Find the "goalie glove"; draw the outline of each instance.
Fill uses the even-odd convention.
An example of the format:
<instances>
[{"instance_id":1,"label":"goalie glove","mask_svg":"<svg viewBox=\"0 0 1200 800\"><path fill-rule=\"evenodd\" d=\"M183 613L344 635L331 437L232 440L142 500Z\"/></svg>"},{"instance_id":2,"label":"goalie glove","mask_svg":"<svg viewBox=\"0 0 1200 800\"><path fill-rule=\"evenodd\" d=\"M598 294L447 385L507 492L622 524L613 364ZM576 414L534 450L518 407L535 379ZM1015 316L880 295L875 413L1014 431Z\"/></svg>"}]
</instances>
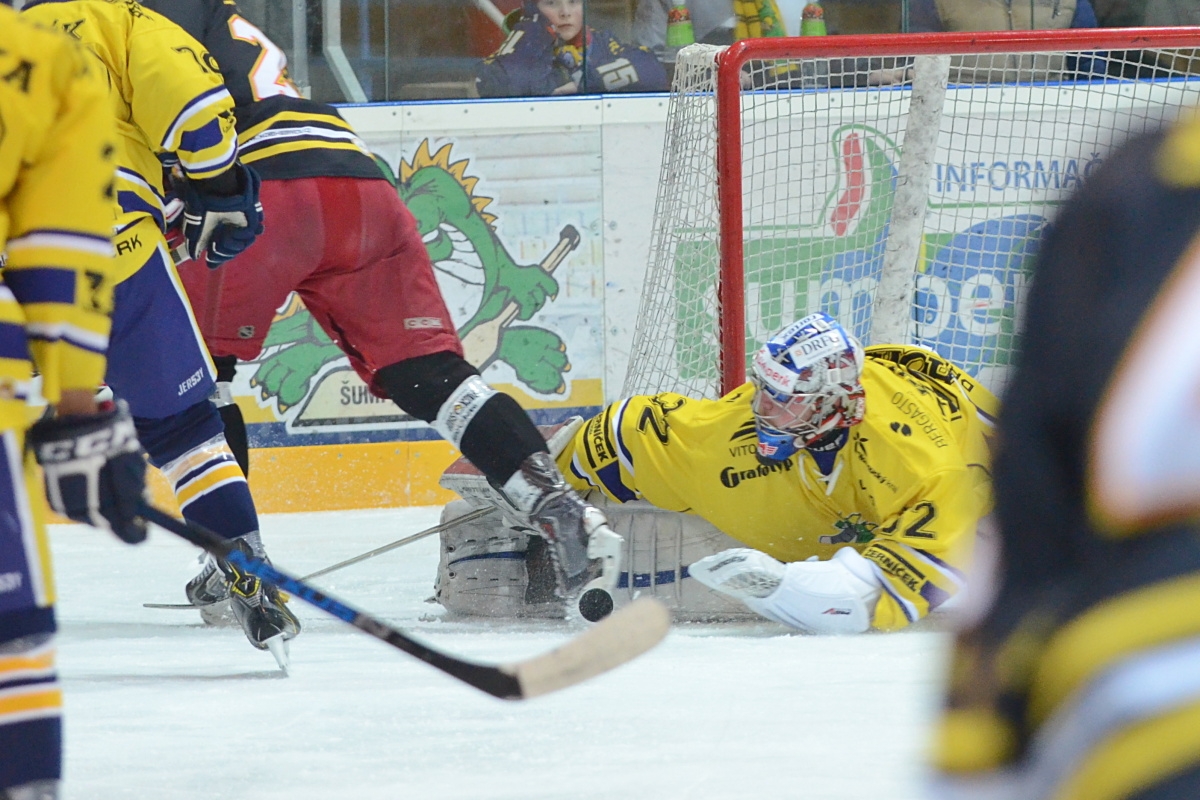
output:
<instances>
[{"instance_id":1,"label":"goalie glove","mask_svg":"<svg viewBox=\"0 0 1200 800\"><path fill-rule=\"evenodd\" d=\"M727 550L697 561L689 567L689 575L709 588L740 600L759 615L807 633L824 634L862 633L869 629L881 588L870 563L850 547L843 547L828 561L813 560L784 564L760 551L744 548Z\"/></svg>"},{"instance_id":2,"label":"goalie glove","mask_svg":"<svg viewBox=\"0 0 1200 800\"><path fill-rule=\"evenodd\" d=\"M183 232L188 256L197 261L203 253L210 269L214 269L247 249L263 231L263 209L259 199L261 180L255 171L236 161L230 171L237 185L228 192L218 191L217 184L224 176L204 181L181 180L178 186L184 202Z\"/></svg>"},{"instance_id":3,"label":"goalie glove","mask_svg":"<svg viewBox=\"0 0 1200 800\"><path fill-rule=\"evenodd\" d=\"M27 439L44 471L47 499L51 508L60 515L110 531L126 542L133 544L143 541L147 534L145 522L138 516L138 507L144 496L146 464L127 405L121 401L111 410L93 415L43 419L32 426Z\"/></svg>"}]
</instances>

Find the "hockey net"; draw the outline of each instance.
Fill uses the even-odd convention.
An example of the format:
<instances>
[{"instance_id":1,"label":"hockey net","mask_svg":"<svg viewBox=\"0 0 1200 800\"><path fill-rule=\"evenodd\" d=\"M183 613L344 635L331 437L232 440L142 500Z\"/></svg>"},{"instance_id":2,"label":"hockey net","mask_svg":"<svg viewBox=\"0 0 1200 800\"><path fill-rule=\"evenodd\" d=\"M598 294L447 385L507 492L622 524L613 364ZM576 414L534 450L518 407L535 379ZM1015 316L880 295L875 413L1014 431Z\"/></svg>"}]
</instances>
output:
<instances>
[{"instance_id":1,"label":"hockey net","mask_svg":"<svg viewBox=\"0 0 1200 800\"><path fill-rule=\"evenodd\" d=\"M693 396L716 397L745 381L748 355L781 326L820 309L835 316L867 344L905 342L929 346L1000 392L1018 340L1018 321L1040 239L1057 208L1123 140L1169 122L1200 101L1200 29L1136 29L765 39L739 42L728 49L697 44L682 51L675 66L648 270L623 394L676 391Z\"/></svg>"}]
</instances>

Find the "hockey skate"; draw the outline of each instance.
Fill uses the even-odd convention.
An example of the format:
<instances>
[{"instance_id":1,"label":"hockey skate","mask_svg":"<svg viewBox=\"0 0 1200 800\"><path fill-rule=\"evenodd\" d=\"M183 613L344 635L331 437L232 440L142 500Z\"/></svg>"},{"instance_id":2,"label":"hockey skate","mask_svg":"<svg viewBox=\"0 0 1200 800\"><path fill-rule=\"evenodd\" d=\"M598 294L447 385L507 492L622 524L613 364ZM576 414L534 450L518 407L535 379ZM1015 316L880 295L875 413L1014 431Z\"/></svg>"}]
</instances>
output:
<instances>
[{"instance_id":1,"label":"hockey skate","mask_svg":"<svg viewBox=\"0 0 1200 800\"><path fill-rule=\"evenodd\" d=\"M188 601L199 610L205 622L214 625L239 624L252 645L261 650L270 650L281 669L287 671L289 660L287 642L300 633L300 623L288 608L275 587L263 584L257 577L241 571L233 565L206 554L201 572L187 583L185 590ZM248 555L253 555L250 544L240 539L235 542L238 549Z\"/></svg>"},{"instance_id":2,"label":"hockey skate","mask_svg":"<svg viewBox=\"0 0 1200 800\"><path fill-rule=\"evenodd\" d=\"M205 552L201 557L202 566L200 572L185 585L185 594L189 603L196 608L205 624L222 627L237 623L229 603L229 582L214 556Z\"/></svg>"},{"instance_id":3,"label":"hockey skate","mask_svg":"<svg viewBox=\"0 0 1200 800\"><path fill-rule=\"evenodd\" d=\"M287 671L289 663L288 641L300 633L301 623L287 607L278 589L271 585L263 583L258 577L242 571L229 562L222 562L221 567L228 581L230 605L234 615L251 644L261 650L269 650L282 670ZM249 545L243 540L237 540L237 548L247 555L252 555Z\"/></svg>"},{"instance_id":4,"label":"hockey skate","mask_svg":"<svg viewBox=\"0 0 1200 800\"><path fill-rule=\"evenodd\" d=\"M585 619L595 622L611 613L613 606L612 592L618 584L623 539L612 531L603 512L583 500L566 482L548 453L540 452L528 457L503 489L505 496L526 515L532 528L548 545L545 549L531 548L529 562L531 589L540 570L539 557L548 557L554 576L554 594L573 603Z\"/></svg>"}]
</instances>

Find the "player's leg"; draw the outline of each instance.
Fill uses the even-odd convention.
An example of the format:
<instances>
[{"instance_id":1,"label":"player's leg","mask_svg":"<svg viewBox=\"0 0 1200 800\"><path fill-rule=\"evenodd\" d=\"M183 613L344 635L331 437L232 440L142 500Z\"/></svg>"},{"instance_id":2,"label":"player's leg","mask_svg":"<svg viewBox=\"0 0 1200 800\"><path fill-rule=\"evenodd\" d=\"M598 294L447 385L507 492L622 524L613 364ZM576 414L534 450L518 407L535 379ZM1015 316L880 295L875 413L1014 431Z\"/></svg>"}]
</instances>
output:
<instances>
[{"instance_id":1,"label":"player's leg","mask_svg":"<svg viewBox=\"0 0 1200 800\"><path fill-rule=\"evenodd\" d=\"M213 362L216 369L216 388L214 400L223 423L224 434L229 447L247 479L249 478L248 435L245 420L240 408L233 399L232 390L232 383L236 375L237 356L213 356Z\"/></svg>"},{"instance_id":2,"label":"player's leg","mask_svg":"<svg viewBox=\"0 0 1200 800\"><path fill-rule=\"evenodd\" d=\"M7 800L53 800L57 798L62 762L62 698L55 665L55 642L54 590L50 571L49 548L38 505L29 500L41 487L32 464L23 464L21 436L9 430L0 435L0 589L0 703L0 798Z\"/></svg>"},{"instance_id":3,"label":"player's leg","mask_svg":"<svg viewBox=\"0 0 1200 800\"><path fill-rule=\"evenodd\" d=\"M620 540L610 530L603 513L583 501L566 483L536 428L513 398L490 388L458 352L444 351L408 358L378 370L374 384L408 413L427 422L464 454L493 484L515 512L552 544L548 555L556 561L562 580L560 594L575 594L606 571L614 572L618 565ZM601 552L597 546L606 539L612 548Z\"/></svg>"},{"instance_id":4,"label":"player's leg","mask_svg":"<svg viewBox=\"0 0 1200 800\"><path fill-rule=\"evenodd\" d=\"M204 339L217 370L217 391L214 399L224 424L225 437L245 475L249 475L248 438L244 417L232 397L231 388L238 360L250 361L258 357L277 310L286 302L288 296L320 264L324 243L319 194L311 180L267 180L262 183L260 198L270 222L252 246L218 271L191 260L178 264L178 269Z\"/></svg>"},{"instance_id":5,"label":"player's leg","mask_svg":"<svg viewBox=\"0 0 1200 800\"><path fill-rule=\"evenodd\" d=\"M258 557L265 557L255 506L243 473L225 440L221 418L211 400L215 374L166 249L160 244L137 272L116 287L106 381L116 396L128 402L142 443L152 462L171 483L184 517L229 538ZM229 598L233 611L254 646L264 648L275 635L289 640L299 632L298 621L280 600L278 592L249 576L239 575L229 565L207 558L201 572L185 587L189 601L201 607Z\"/></svg>"},{"instance_id":6,"label":"player's leg","mask_svg":"<svg viewBox=\"0 0 1200 800\"><path fill-rule=\"evenodd\" d=\"M563 595L574 594L595 581L612 589L619 569L620 538L611 531L602 513L582 500L565 482L532 421L514 399L489 387L462 355L462 348L433 273L433 268L412 215L385 181L319 178L327 227L345 232L327 255L328 263L303 283L299 292L313 316L349 355L352 364L375 393L392 399L407 413L430 424L477 466L502 493L514 511L550 542L549 554L556 560Z\"/></svg>"}]
</instances>

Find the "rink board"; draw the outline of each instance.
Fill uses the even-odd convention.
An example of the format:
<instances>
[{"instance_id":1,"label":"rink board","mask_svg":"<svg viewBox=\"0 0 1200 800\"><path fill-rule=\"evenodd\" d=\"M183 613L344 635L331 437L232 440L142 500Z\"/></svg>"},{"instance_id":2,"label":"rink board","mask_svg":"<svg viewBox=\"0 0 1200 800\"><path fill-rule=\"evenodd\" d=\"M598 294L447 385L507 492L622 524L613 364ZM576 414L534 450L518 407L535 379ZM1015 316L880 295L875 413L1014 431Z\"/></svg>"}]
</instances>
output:
<instances>
[{"instance_id":1,"label":"rink board","mask_svg":"<svg viewBox=\"0 0 1200 800\"><path fill-rule=\"evenodd\" d=\"M458 455L458 451L445 441L419 441L288 447L253 448L250 452L250 484L259 513L280 513L411 506L442 505L456 496L437 485L441 473ZM150 481L153 500L158 506L177 512L178 508L167 483L157 471L151 470Z\"/></svg>"}]
</instances>

